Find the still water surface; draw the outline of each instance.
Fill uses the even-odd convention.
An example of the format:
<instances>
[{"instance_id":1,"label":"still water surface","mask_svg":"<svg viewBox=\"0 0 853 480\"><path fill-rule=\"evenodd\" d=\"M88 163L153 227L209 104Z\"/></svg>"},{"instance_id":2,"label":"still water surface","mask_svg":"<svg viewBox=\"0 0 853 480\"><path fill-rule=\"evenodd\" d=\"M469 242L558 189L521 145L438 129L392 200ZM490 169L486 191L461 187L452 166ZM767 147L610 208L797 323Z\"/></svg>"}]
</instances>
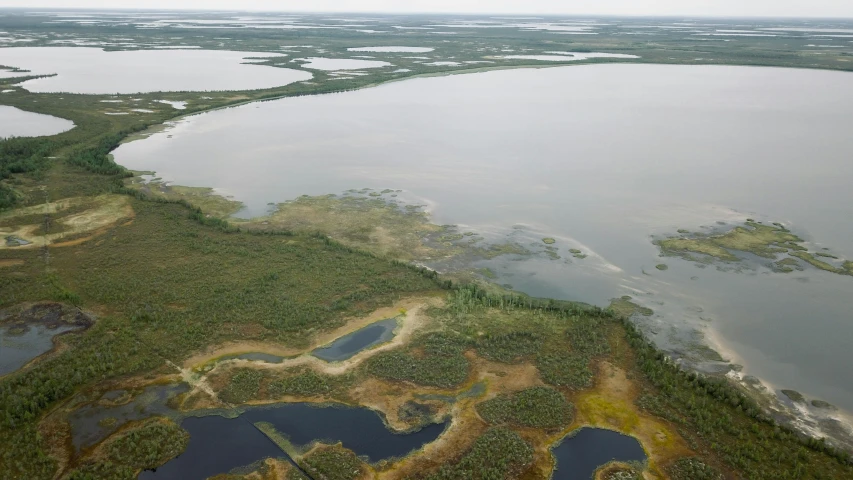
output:
<instances>
[{"instance_id":1,"label":"still water surface","mask_svg":"<svg viewBox=\"0 0 853 480\"><path fill-rule=\"evenodd\" d=\"M252 407L238 418L225 418L217 415L187 418L180 425L190 433L190 442L185 452L156 470L141 473L139 479L202 479L270 457L284 457L283 452L263 433L253 426L258 422L269 422L297 448L306 447L318 439L328 444L340 443L371 463L394 457L402 457L439 437L448 424L431 424L414 433L400 434L388 430L380 416L370 409L327 406L323 407L306 404L285 404L272 407Z\"/></svg>"},{"instance_id":2,"label":"still water surface","mask_svg":"<svg viewBox=\"0 0 853 480\"><path fill-rule=\"evenodd\" d=\"M0 106L0 139L11 137L30 137L55 135L71 129L75 126L72 121L48 115L29 112L10 106Z\"/></svg>"},{"instance_id":3,"label":"still water surface","mask_svg":"<svg viewBox=\"0 0 853 480\"><path fill-rule=\"evenodd\" d=\"M163 50L105 51L97 48L67 47L15 47L0 49L0 64L25 69L32 72L18 75L57 75L26 81L20 85L32 92L59 92L93 94L124 94L150 92L244 90L271 88L313 78L310 73L298 70L247 64L249 58L281 56L280 54L213 50Z\"/></svg>"},{"instance_id":4,"label":"still water surface","mask_svg":"<svg viewBox=\"0 0 853 480\"><path fill-rule=\"evenodd\" d=\"M639 441L633 437L627 436L611 430L591 428L583 428L575 434L562 440L558 445L552 448L552 453L555 459L555 469L552 475L552 480L593 480L596 469L612 461L627 462L642 462L646 460L646 455Z\"/></svg>"},{"instance_id":5,"label":"still water surface","mask_svg":"<svg viewBox=\"0 0 853 480\"><path fill-rule=\"evenodd\" d=\"M643 323L657 342L686 357L692 342L710 339L729 358L777 388L794 388L853 411L853 349L848 348L853 329L849 308L853 279L811 269L790 274L775 274L762 267L738 273L701 268L680 259L661 259L649 236L752 218L785 222L794 232L847 258L853 258L853 162L849 161L853 146L853 74L827 71L715 66L592 65L532 70L512 70L405 81L350 93L287 99L208 113L179 121L171 130L118 148L116 161L135 170L155 170L159 176L182 185L215 187L246 203L249 214L264 214L267 203L364 187L404 189L409 199L428 204L436 224L457 224L494 238L508 235L524 244L553 236L562 259L537 258L521 262L499 259L482 263L498 273L498 281L535 295L607 304L610 298L630 294L657 312ZM580 248L590 257L574 260L567 248ZM664 260L671 267L662 273L653 267Z\"/></svg>"}]
</instances>

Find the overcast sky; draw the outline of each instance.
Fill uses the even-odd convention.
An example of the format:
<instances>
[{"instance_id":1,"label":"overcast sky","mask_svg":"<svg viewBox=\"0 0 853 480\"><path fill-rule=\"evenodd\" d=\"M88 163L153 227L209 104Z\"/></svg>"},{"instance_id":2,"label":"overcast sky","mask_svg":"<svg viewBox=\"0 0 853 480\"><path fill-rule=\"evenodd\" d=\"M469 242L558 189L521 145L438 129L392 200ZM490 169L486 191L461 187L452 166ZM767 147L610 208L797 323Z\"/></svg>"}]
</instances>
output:
<instances>
[{"instance_id":1,"label":"overcast sky","mask_svg":"<svg viewBox=\"0 0 853 480\"><path fill-rule=\"evenodd\" d=\"M55 8L112 8L260 10L345 12L397 12L414 13L419 12L442 13L501 13L512 14L527 13L593 15L678 15L701 16L840 17L853 18L853 0L0 0L0 7Z\"/></svg>"}]
</instances>

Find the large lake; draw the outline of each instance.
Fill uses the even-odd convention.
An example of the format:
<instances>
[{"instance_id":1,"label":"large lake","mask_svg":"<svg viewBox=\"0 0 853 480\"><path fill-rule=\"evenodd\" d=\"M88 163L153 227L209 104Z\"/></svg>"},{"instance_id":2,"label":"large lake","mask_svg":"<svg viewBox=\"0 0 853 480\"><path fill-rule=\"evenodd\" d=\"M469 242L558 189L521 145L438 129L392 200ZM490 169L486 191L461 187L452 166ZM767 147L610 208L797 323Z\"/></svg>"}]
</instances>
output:
<instances>
[{"instance_id":1,"label":"large lake","mask_svg":"<svg viewBox=\"0 0 853 480\"><path fill-rule=\"evenodd\" d=\"M115 153L118 162L132 169L153 171L176 184L214 187L245 202L250 214L262 214L269 202L365 187L404 189L407 196L429 205L435 221L493 235L513 235L529 242L553 236L563 258L568 247L582 248L590 257L569 262L536 258L520 262L497 259L483 264L495 269L499 280L529 294L607 304L610 299L627 293L657 312L643 323L659 343L678 350L705 336L728 357L775 388L793 388L853 411L853 323L849 309L853 279L812 269L785 275L760 268L739 273L702 268L681 259L665 259L670 268L662 273L653 267L662 261L649 236L752 218L783 222L801 236L853 259L853 134L853 74L775 68L639 65L591 65L542 69L507 70L400 82L349 93L288 99L213 112L180 120L170 130L120 147Z\"/></svg>"},{"instance_id":2,"label":"large lake","mask_svg":"<svg viewBox=\"0 0 853 480\"><path fill-rule=\"evenodd\" d=\"M25 81L22 86L32 92L58 92L92 94L103 94L155 92L243 90L271 88L312 78L312 74L299 70L250 64L252 58L278 57L282 54L215 50L158 50L108 51L97 48L73 47L15 47L0 49L0 64L30 70L16 75L57 75Z\"/></svg>"}]
</instances>

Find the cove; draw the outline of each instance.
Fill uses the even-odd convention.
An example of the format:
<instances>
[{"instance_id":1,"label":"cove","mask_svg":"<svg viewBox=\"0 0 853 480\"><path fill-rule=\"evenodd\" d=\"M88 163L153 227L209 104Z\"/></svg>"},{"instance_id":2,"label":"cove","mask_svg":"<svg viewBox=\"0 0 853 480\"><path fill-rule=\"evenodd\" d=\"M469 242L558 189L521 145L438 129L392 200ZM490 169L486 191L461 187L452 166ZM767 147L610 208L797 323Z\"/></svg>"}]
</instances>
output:
<instances>
[{"instance_id":1,"label":"cove","mask_svg":"<svg viewBox=\"0 0 853 480\"><path fill-rule=\"evenodd\" d=\"M143 472L139 479L202 479L240 467L268 457L285 457L284 453L264 434L253 425L258 422L270 423L297 448L305 448L315 441L333 444L339 442L372 463L385 459L402 457L437 439L448 424L431 424L413 433L401 434L389 431L378 413L365 408L353 408L341 406L320 406L298 403L277 405L270 407L251 407L235 419L215 415L186 418L180 425L190 433L190 443L184 453L155 470Z\"/></svg>"},{"instance_id":2,"label":"cove","mask_svg":"<svg viewBox=\"0 0 853 480\"><path fill-rule=\"evenodd\" d=\"M555 467L551 480L593 480L596 469L612 461L629 462L642 462L646 460L645 452L639 442L634 438L610 430L593 428L582 428L576 434L566 437L556 446L552 448L552 453L555 458Z\"/></svg>"},{"instance_id":3,"label":"cove","mask_svg":"<svg viewBox=\"0 0 853 480\"><path fill-rule=\"evenodd\" d=\"M554 257L532 256L522 262L499 257L474 266L493 270L495 282L537 296L607 305L612 298L629 295L655 313L637 321L658 345L689 364L697 343L708 342L727 359L744 366L743 372L853 411L853 351L847 343L853 336L848 307L853 278L810 269L789 274L775 273L761 266L738 272L698 266L681 258L663 259L649 237L723 223L732 226L749 218L787 223L797 233L843 257L853 258L853 199L852 136L846 131L853 122L853 73L756 67L608 64L508 70L408 80L346 93L283 99L197 115L178 121L168 131L122 145L114 153L117 162L133 170L150 171L177 185L219 188L246 204L248 215L264 215L269 204L308 195L338 194L354 188L402 189L400 196L429 207L433 223L448 224L529 245L553 237ZM570 248L583 251L585 258L573 257ZM666 272L654 267L666 262Z\"/></svg>"},{"instance_id":4,"label":"cove","mask_svg":"<svg viewBox=\"0 0 853 480\"><path fill-rule=\"evenodd\" d=\"M72 129L75 125L72 121L48 115L24 111L14 107L8 106L0 106L0 139L12 137L31 137L55 135Z\"/></svg>"},{"instance_id":5,"label":"cove","mask_svg":"<svg viewBox=\"0 0 853 480\"><path fill-rule=\"evenodd\" d=\"M311 354L317 357L328 362L342 361L350 358L359 352L390 340L394 335L394 330L397 326L397 320L392 318L380 321L367 326L354 332L339 338L327 346L315 349Z\"/></svg>"},{"instance_id":6,"label":"cove","mask_svg":"<svg viewBox=\"0 0 853 480\"><path fill-rule=\"evenodd\" d=\"M8 374L21 368L31 360L52 349L54 336L81 328L74 326L61 326L53 329L41 324L35 324L22 327L16 326L0 326L0 376Z\"/></svg>"}]
</instances>

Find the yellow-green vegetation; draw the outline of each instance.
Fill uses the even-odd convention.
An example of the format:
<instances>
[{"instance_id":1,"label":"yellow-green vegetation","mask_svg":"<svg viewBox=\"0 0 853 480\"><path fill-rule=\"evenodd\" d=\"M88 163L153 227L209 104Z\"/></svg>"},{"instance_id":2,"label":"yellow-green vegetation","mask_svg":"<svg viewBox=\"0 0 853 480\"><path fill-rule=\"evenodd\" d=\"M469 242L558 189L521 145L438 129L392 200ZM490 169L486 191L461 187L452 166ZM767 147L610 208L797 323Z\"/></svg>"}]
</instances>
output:
<instances>
[{"instance_id":1,"label":"yellow-green vegetation","mask_svg":"<svg viewBox=\"0 0 853 480\"><path fill-rule=\"evenodd\" d=\"M669 269L668 265L664 264L658 264L654 267L657 269L661 271L665 271Z\"/></svg>"},{"instance_id":2,"label":"yellow-green vegetation","mask_svg":"<svg viewBox=\"0 0 853 480\"><path fill-rule=\"evenodd\" d=\"M520 426L547 429L561 429L570 424L572 419L573 407L557 389L541 386L527 389L511 394L503 394L477 405L477 413L488 423L497 425L506 424L513 426Z\"/></svg>"},{"instance_id":3,"label":"yellow-green vegetation","mask_svg":"<svg viewBox=\"0 0 853 480\"><path fill-rule=\"evenodd\" d=\"M62 245L66 243L99 235L97 231L133 217L133 211L128 197L123 195L103 195L95 197L77 197L41 204L0 213L0 236L4 237L11 236L25 240L30 244L20 247L11 247L6 243L0 243L0 249L40 247L47 245Z\"/></svg>"},{"instance_id":4,"label":"yellow-green vegetation","mask_svg":"<svg viewBox=\"0 0 853 480\"><path fill-rule=\"evenodd\" d=\"M579 259L583 259L587 257L588 255L583 253L582 251L578 249L572 248L573 249L569 249L569 251L572 255L575 258Z\"/></svg>"},{"instance_id":5,"label":"yellow-green vegetation","mask_svg":"<svg viewBox=\"0 0 853 480\"><path fill-rule=\"evenodd\" d=\"M708 258L729 262L738 262L742 260L736 253L748 253L777 261L779 255L791 255L775 262L772 266L775 270L786 273L800 266L793 257L798 258L819 269L843 275L853 275L853 269L846 260L837 266L818 259L817 256L828 259L839 260L837 256L820 252L811 253L803 244L804 240L792 233L780 223L766 225L750 219L745 224L719 234L684 233L680 230L681 236L657 240L653 242L660 248L662 255L677 256L693 261L704 262Z\"/></svg>"},{"instance_id":6,"label":"yellow-green vegetation","mask_svg":"<svg viewBox=\"0 0 853 480\"><path fill-rule=\"evenodd\" d=\"M241 202L235 201L218 194L210 187L192 187L171 185L159 180L145 180L140 175L125 179L125 186L152 196L169 200L183 200L200 209L207 215L218 218L227 218L236 213L244 206Z\"/></svg>"},{"instance_id":7,"label":"yellow-green vegetation","mask_svg":"<svg viewBox=\"0 0 853 480\"><path fill-rule=\"evenodd\" d=\"M554 238L546 237L542 239L543 243L544 243L547 245L551 245L557 242L556 241Z\"/></svg>"},{"instance_id":8,"label":"yellow-green vegetation","mask_svg":"<svg viewBox=\"0 0 853 480\"><path fill-rule=\"evenodd\" d=\"M632 301L632 297L626 295L616 299L611 300L610 308L618 315L624 317L629 317L634 314L638 313L644 316L650 316L655 312L651 309L639 305Z\"/></svg>"}]
</instances>

